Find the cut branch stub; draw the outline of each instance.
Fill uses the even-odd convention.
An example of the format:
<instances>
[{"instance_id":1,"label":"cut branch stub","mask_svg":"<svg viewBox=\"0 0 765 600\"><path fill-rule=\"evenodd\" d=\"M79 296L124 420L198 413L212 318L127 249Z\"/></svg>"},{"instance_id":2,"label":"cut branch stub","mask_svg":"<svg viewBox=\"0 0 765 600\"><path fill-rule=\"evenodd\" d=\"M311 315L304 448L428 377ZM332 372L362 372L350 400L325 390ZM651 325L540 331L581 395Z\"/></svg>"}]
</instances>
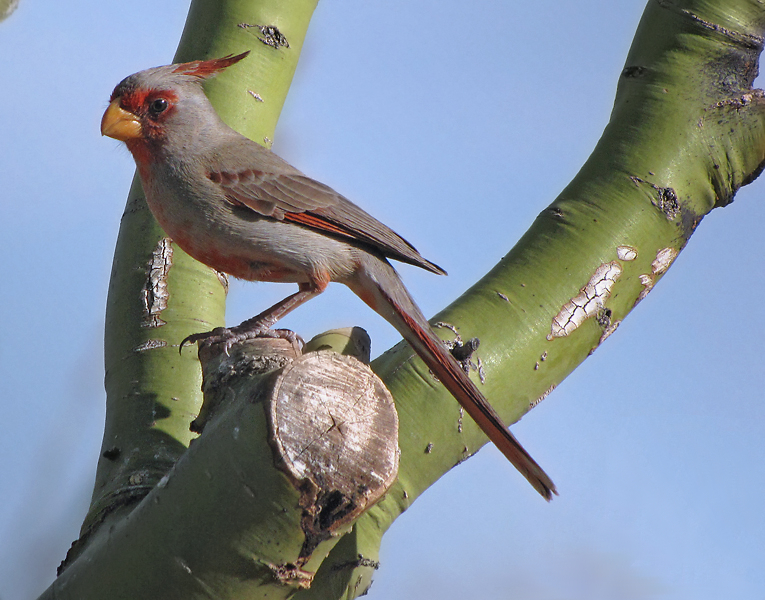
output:
<instances>
[{"instance_id":1,"label":"cut branch stub","mask_svg":"<svg viewBox=\"0 0 765 600\"><path fill-rule=\"evenodd\" d=\"M199 358L203 372L202 390L204 395L203 402L199 414L190 425L190 430L201 434L209 421L217 414L223 411L230 402L238 397L233 390L235 383L250 380L254 377L267 375L284 367L299 356L299 349L287 340L280 338L257 338L234 345L229 353L223 352L220 344L211 345L199 344Z\"/></svg>"},{"instance_id":2,"label":"cut branch stub","mask_svg":"<svg viewBox=\"0 0 765 600\"><path fill-rule=\"evenodd\" d=\"M278 470L282 485L298 492L297 502L289 501L284 505L290 513L295 508L299 514L301 542L293 557L282 548L279 555L290 556L284 566L290 573L315 568L337 539L355 520L383 496L396 479L399 461L398 436L398 418L391 394L373 371L355 357L324 350L301 354L297 346L282 338L258 338L234 344L227 355L220 344L201 344L199 355L203 370L204 404L191 429L205 433L194 447L198 450L220 438L228 439L221 431L236 423L236 438L259 436ZM238 413L247 405L263 405L264 430L248 428ZM346 351L354 351L367 337L365 332L355 331L355 344L341 344ZM260 455L253 459L263 465L268 455L257 449ZM276 564L273 557L262 555L264 561ZM250 486L262 486L260 481L247 481Z\"/></svg>"},{"instance_id":3,"label":"cut branch stub","mask_svg":"<svg viewBox=\"0 0 765 600\"><path fill-rule=\"evenodd\" d=\"M276 455L276 465L300 488L303 513L302 526L306 537L300 558L309 557L316 546L350 523L382 497L396 478L398 467L398 419L392 396L369 367L353 358L328 351L307 353L286 367L276 380L267 400L269 441Z\"/></svg>"}]
</instances>

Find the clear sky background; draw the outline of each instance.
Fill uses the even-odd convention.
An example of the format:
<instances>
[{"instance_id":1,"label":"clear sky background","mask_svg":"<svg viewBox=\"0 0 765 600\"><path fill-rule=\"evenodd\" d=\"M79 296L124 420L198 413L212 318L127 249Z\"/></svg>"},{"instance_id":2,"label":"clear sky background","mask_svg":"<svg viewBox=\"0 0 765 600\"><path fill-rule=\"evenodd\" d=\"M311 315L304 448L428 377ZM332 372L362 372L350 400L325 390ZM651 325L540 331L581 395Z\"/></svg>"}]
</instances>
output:
<instances>
[{"instance_id":1,"label":"clear sky background","mask_svg":"<svg viewBox=\"0 0 765 600\"><path fill-rule=\"evenodd\" d=\"M370 600L491 598L512 600L765 599L765 520L762 515L765 469L762 337L764 182L758 181L741 191L733 204L708 216L666 276L605 344L513 430L558 484L561 496L548 505L489 446L443 478L394 524L384 541ZM298 71L278 129L274 149L305 172L335 187L406 237L451 274L447 279L405 268L402 275L426 314L434 314L495 264L576 173L593 148L608 120L617 82L645 0L539 3L436 0L322 0L311 25ZM0 600L33 599L49 585L86 512L101 441L104 413L102 341L105 301L114 243L134 165L119 143L99 136L98 124L114 84L132 72L171 61L189 6L185 0L22 2L16 13L0 26L1 55L0 236L4 256L0 289L0 395L3 419L0 456ZM328 328L358 324L370 331L375 355L394 344L398 334L340 285L283 322L307 338ZM292 290L279 284L233 284L227 320L234 325ZM476 239L478 249L466 253L461 239Z\"/></svg>"}]
</instances>

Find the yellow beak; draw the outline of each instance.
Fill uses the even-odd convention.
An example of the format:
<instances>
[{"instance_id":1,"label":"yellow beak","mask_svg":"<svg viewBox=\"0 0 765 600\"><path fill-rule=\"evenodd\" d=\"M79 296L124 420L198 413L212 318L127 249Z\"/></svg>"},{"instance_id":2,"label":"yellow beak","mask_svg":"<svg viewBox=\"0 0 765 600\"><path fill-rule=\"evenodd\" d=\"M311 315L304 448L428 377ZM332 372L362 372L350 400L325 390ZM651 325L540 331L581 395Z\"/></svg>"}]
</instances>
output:
<instances>
[{"instance_id":1,"label":"yellow beak","mask_svg":"<svg viewBox=\"0 0 765 600\"><path fill-rule=\"evenodd\" d=\"M110 104L103 116L101 123L101 134L122 141L143 137L142 127L140 122L136 116L120 107L120 98L116 97Z\"/></svg>"}]
</instances>

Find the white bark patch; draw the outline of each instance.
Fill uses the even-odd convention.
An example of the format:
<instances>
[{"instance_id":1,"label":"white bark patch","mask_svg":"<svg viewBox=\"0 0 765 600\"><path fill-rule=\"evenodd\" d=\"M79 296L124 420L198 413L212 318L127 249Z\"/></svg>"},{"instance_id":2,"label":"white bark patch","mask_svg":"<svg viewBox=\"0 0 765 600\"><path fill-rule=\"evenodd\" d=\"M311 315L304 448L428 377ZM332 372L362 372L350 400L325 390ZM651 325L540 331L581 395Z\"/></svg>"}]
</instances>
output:
<instances>
[{"instance_id":1,"label":"white bark patch","mask_svg":"<svg viewBox=\"0 0 765 600\"><path fill-rule=\"evenodd\" d=\"M653 276L663 274L667 270L678 255L678 251L673 248L665 248L658 251L656 258L651 264Z\"/></svg>"},{"instance_id":2,"label":"white bark patch","mask_svg":"<svg viewBox=\"0 0 765 600\"><path fill-rule=\"evenodd\" d=\"M158 316L167 306L169 296L167 284L167 279L172 263L173 252L172 243L169 238L162 238L158 243L147 266L147 278L141 293L141 297L143 312L143 318L141 326L145 328L157 328L167 323Z\"/></svg>"},{"instance_id":3,"label":"white bark patch","mask_svg":"<svg viewBox=\"0 0 765 600\"><path fill-rule=\"evenodd\" d=\"M165 340L154 339L150 339L137 346L133 348L133 352L137 353L164 347L168 345Z\"/></svg>"},{"instance_id":4,"label":"white bark patch","mask_svg":"<svg viewBox=\"0 0 765 600\"><path fill-rule=\"evenodd\" d=\"M620 325L621 321L615 321L606 327L605 326L603 333L599 339L598 346L604 342L607 338L615 332Z\"/></svg>"},{"instance_id":5,"label":"white bark patch","mask_svg":"<svg viewBox=\"0 0 765 600\"><path fill-rule=\"evenodd\" d=\"M638 255L637 251L635 248L628 246L618 246L616 250L617 250L617 256L620 260L625 261L632 261L636 259Z\"/></svg>"},{"instance_id":6,"label":"white bark patch","mask_svg":"<svg viewBox=\"0 0 765 600\"><path fill-rule=\"evenodd\" d=\"M639 277L640 282L644 287L636 299L635 306L646 297L653 287L658 276L666 272L679 253L676 249L669 247L661 249L657 252L656 259L651 263L651 274L641 274Z\"/></svg>"},{"instance_id":7,"label":"white bark patch","mask_svg":"<svg viewBox=\"0 0 765 600\"><path fill-rule=\"evenodd\" d=\"M225 272L214 270L215 273L219 281L224 289L224 293L228 295L229 285L229 277Z\"/></svg>"},{"instance_id":8,"label":"white bark patch","mask_svg":"<svg viewBox=\"0 0 765 600\"><path fill-rule=\"evenodd\" d=\"M184 571L191 576L192 572L192 571L188 564L180 557L174 557L175 559L176 564Z\"/></svg>"},{"instance_id":9,"label":"white bark patch","mask_svg":"<svg viewBox=\"0 0 765 600\"><path fill-rule=\"evenodd\" d=\"M579 293L563 306L560 311L552 320L551 333L547 335L548 340L569 335L585 322L588 318L596 317L603 308L610 295L614 284L622 273L622 267L618 262L614 261L609 263L603 263L598 267L586 285L581 289Z\"/></svg>"},{"instance_id":10,"label":"white bark patch","mask_svg":"<svg viewBox=\"0 0 765 600\"><path fill-rule=\"evenodd\" d=\"M542 393L539 397L534 400L530 402L529 407L530 409L535 407L551 393L553 392L556 387L556 384L551 384L549 388Z\"/></svg>"}]
</instances>

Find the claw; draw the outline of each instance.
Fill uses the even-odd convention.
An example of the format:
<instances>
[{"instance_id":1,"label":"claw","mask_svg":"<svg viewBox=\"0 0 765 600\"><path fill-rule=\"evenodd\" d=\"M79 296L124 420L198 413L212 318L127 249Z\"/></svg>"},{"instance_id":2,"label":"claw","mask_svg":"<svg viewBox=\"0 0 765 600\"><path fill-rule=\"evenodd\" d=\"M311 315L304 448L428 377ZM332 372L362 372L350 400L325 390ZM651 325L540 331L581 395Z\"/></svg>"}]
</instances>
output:
<instances>
[{"instance_id":1,"label":"claw","mask_svg":"<svg viewBox=\"0 0 765 600\"><path fill-rule=\"evenodd\" d=\"M179 353L181 352L186 344L192 344L202 340L209 340L207 343L211 345L229 339L231 330L223 327L218 327L210 331L192 334L183 339L179 347Z\"/></svg>"},{"instance_id":2,"label":"claw","mask_svg":"<svg viewBox=\"0 0 765 600\"><path fill-rule=\"evenodd\" d=\"M299 350L303 343L302 338L292 331L287 329L273 329L263 326L255 326L251 324L246 326L238 326L230 328L219 327L207 332L197 333L187 336L180 344L179 351L180 353L185 345L200 342L207 346L218 344L223 344L223 350L228 357L230 349L236 344L249 339L260 338L279 338L286 339Z\"/></svg>"}]
</instances>

